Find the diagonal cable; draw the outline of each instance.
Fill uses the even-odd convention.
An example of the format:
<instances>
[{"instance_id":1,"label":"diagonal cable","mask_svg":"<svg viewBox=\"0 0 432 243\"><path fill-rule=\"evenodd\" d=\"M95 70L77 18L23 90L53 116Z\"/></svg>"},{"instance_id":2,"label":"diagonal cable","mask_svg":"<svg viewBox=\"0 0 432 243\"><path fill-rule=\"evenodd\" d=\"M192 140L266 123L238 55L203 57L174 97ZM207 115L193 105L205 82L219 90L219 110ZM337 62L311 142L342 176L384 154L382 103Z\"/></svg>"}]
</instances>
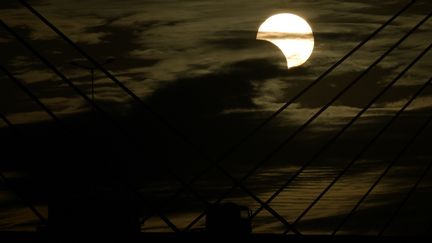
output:
<instances>
[{"instance_id":1,"label":"diagonal cable","mask_svg":"<svg viewBox=\"0 0 432 243\"><path fill-rule=\"evenodd\" d=\"M432 161L430 161L424 170L422 174L418 179L410 190L405 196L401 202L393 212L385 223L381 230L379 231L378 236L382 236L395 219L396 217L400 212L411 197L416 191L421 182L423 181L431 170L432 168ZM432 84L432 78L429 82L429 86L430 85Z\"/></svg>"},{"instance_id":2,"label":"diagonal cable","mask_svg":"<svg viewBox=\"0 0 432 243\"><path fill-rule=\"evenodd\" d=\"M399 16L413 5L417 0L412 0L389 19L384 23L377 29L358 44L350 51L328 69L323 73L315 80L307 86L302 90L295 96L288 101L274 113L266 119L249 133L241 139L233 146L225 152L217 159L215 163L219 164L230 156L242 146L246 142L259 132L263 128L274 119L287 108L300 98L306 93L320 82L326 77L335 69L356 52L374 37ZM215 166L215 164L210 164L205 168L193 178L190 180L189 184L195 183L204 174ZM179 196L178 193L171 198L175 198Z\"/></svg>"},{"instance_id":3,"label":"diagonal cable","mask_svg":"<svg viewBox=\"0 0 432 243\"><path fill-rule=\"evenodd\" d=\"M0 20L0 25L24 46L34 55L40 60L59 77L67 84L80 96L91 106L114 124L118 125L102 108L95 103L83 92L64 75L51 63L44 57L38 52L27 42L20 36L11 28L7 25L4 21Z\"/></svg>"},{"instance_id":4,"label":"diagonal cable","mask_svg":"<svg viewBox=\"0 0 432 243\"><path fill-rule=\"evenodd\" d=\"M331 100L316 113L307 121L286 139L281 143L272 151L268 154L253 167L240 181L240 183L244 181L254 174L260 167L271 159L287 145L290 142L300 134L304 130L325 111L335 102L341 97L356 84L370 71L376 66L394 50L406 39L420 27L430 16L429 15L407 33L389 49L376 60L363 72L355 79L351 82L343 89ZM238 185L231 188L217 200L220 201L225 197L231 193ZM197 217L191 224L195 224L199 219ZM198 217L202 217L205 215L201 215Z\"/></svg>"},{"instance_id":5,"label":"diagonal cable","mask_svg":"<svg viewBox=\"0 0 432 243\"><path fill-rule=\"evenodd\" d=\"M50 115L57 124L61 125L62 128L68 132L69 132L60 119L43 103L40 100L36 95L32 92L19 80L6 69L2 66L0 64L0 70L6 74L11 80L29 96L31 97L33 101L37 103L46 113ZM164 215L160 214L161 219L174 231L177 232L179 231L177 227L166 217ZM29 208L40 218L40 214L34 207L30 205ZM7 183L7 179L0 171L0 175L1 179ZM8 125L12 125L12 123L6 119L5 121ZM3 115L1 113L0 117L4 118L3 117ZM68 136L72 134L68 133Z\"/></svg>"},{"instance_id":6,"label":"diagonal cable","mask_svg":"<svg viewBox=\"0 0 432 243\"><path fill-rule=\"evenodd\" d=\"M341 136L370 108L374 104L401 78L407 72L429 51L432 46L430 46L420 53L420 55L413 61L397 76L379 93L354 117L340 130L313 155L312 158L305 163L278 189L266 202L266 204L269 204L287 187L310 165L317 159ZM262 207L260 207L252 214L252 218L256 216L262 209Z\"/></svg>"},{"instance_id":7,"label":"diagonal cable","mask_svg":"<svg viewBox=\"0 0 432 243\"><path fill-rule=\"evenodd\" d=\"M234 152L243 144L256 134L269 123L277 117L281 113L291 105L302 97L306 93L320 82L326 77L335 69L356 52L374 37L399 16L413 5L417 0L412 0L377 29L358 44L355 47L329 68L316 79L303 89L296 95L288 101L275 112L256 127L249 133L241 139L232 147L228 151L221 155L219 160L223 160L230 156Z\"/></svg>"},{"instance_id":8,"label":"diagonal cable","mask_svg":"<svg viewBox=\"0 0 432 243\"><path fill-rule=\"evenodd\" d=\"M84 99L96 110L101 114L118 129L122 132L122 135L126 136L129 140L133 146L137 151L141 151L135 138L131 136L128 132L124 130L122 126L119 124L112 118L102 109L90 99L75 85L68 79L53 65L39 53L33 48L32 48L30 44L25 41L18 35L8 26L0 19L0 25L3 27L19 41L36 56L58 76L66 83L74 89L76 93L77 93ZM179 178L173 171L166 169L171 174L185 187L187 186L184 181ZM196 196L200 196L191 189L187 189ZM48 108L38 101L38 105L42 104L44 106L44 110ZM165 222L169 225L174 225L170 222ZM51 112L47 113L54 116L56 116ZM176 227L173 231L179 231ZM33 95L32 98L36 98Z\"/></svg>"},{"instance_id":9,"label":"diagonal cable","mask_svg":"<svg viewBox=\"0 0 432 243\"><path fill-rule=\"evenodd\" d=\"M401 108L383 128L374 136L350 162L346 166L322 192L319 195L302 213L296 220L293 224L295 224L294 225L300 221L317 202L322 198L339 179L347 172L356 161L360 159L363 155L373 144L393 123L405 110L413 100L414 96L413 97L413 98Z\"/></svg>"},{"instance_id":10,"label":"diagonal cable","mask_svg":"<svg viewBox=\"0 0 432 243\"><path fill-rule=\"evenodd\" d=\"M28 88L19 80L11 73L4 67L0 64L0 70L6 75L22 90L36 103L48 114L49 114L56 123L61 126L62 129L67 132L67 135L71 136L72 134L59 118ZM161 214L159 214L161 218L173 231L178 232L179 232L178 228L165 216L160 213ZM6 117L1 114L0 113L0 117L12 128L15 128L12 124ZM4 176L0 174L0 178L1 176L6 183L8 181L7 180ZM41 215L37 212L35 212L36 215ZM34 211L33 207L29 207ZM135 192L138 196L139 194Z\"/></svg>"},{"instance_id":11,"label":"diagonal cable","mask_svg":"<svg viewBox=\"0 0 432 243\"><path fill-rule=\"evenodd\" d=\"M132 137L114 120L110 117L98 106L90 99L76 86L69 80L53 65L45 58L38 52L27 42L24 40L8 26L4 22L0 20L0 25L2 26L28 49L36 56L55 73L64 81L68 84L90 104L96 110L101 113L119 129L126 135L130 138ZM173 172L171 170L170 172L175 178L178 181L190 192L204 204L208 205L209 203L204 199L184 181ZM273 215L277 218L288 228L292 228L287 221L274 210L267 206L266 209ZM244 191L260 204L265 203L259 199L259 198L246 188L243 186L241 186ZM223 173L236 183L237 183L235 178L231 176L228 172L221 167L218 167ZM134 140L136 147L138 149L138 143ZM207 156L207 160L211 160L211 158ZM295 229L291 229L295 232L299 232ZM169 225L173 225L171 222Z\"/></svg>"},{"instance_id":12,"label":"diagonal cable","mask_svg":"<svg viewBox=\"0 0 432 243\"><path fill-rule=\"evenodd\" d=\"M427 127L432 121L432 114L423 125L417 130L415 134L406 144L402 149L391 161L382 173L372 185L356 204L353 208L343 219L332 233L332 235L336 235L336 234L348 220L352 217L355 212L371 193L387 174L395 164L399 162L402 157ZM432 79L432 77L422 88L417 94L413 96L410 103L418 97L424 89L429 86L429 83ZM405 110L408 106L404 106Z\"/></svg>"},{"instance_id":13,"label":"diagonal cable","mask_svg":"<svg viewBox=\"0 0 432 243\"><path fill-rule=\"evenodd\" d=\"M431 170L432 168L432 161L430 162L429 162L421 175L410 190L405 196L401 202L399 203L397 207L392 213L380 231L379 230L378 236L381 237L392 223L395 219L396 217L411 197L415 192L420 184L426 177Z\"/></svg>"},{"instance_id":14,"label":"diagonal cable","mask_svg":"<svg viewBox=\"0 0 432 243\"><path fill-rule=\"evenodd\" d=\"M155 117L167 128L175 135L182 139L185 143L192 147L200 156L212 164L216 164L215 160L208 155L203 151L184 134L182 133L173 126L163 117L146 104L137 96L129 89L124 85L101 65L97 62L64 34L45 18L33 8L29 5L23 0L19 0L21 4L29 10L43 22L61 37L69 44L90 61L94 65L99 69L109 78L133 98L143 108L151 113ZM238 185L250 196L256 201L260 204L263 204L264 202L260 200L257 196L245 187L238 182L236 178L232 176L229 172L222 167L218 165L216 165L219 170L233 181L234 184ZM271 214L277 218L286 226L290 228L290 226L288 222L274 210L268 206L264 206ZM297 232L294 228L292 232ZM194 196L198 193L193 192ZM188 189L192 187L187 185Z\"/></svg>"},{"instance_id":15,"label":"diagonal cable","mask_svg":"<svg viewBox=\"0 0 432 243\"><path fill-rule=\"evenodd\" d=\"M40 20L53 31L59 36L68 44L72 47L79 53L83 56L98 69L103 73L125 92L137 103L145 110L149 112L153 116L162 124L172 133L183 140L183 141L196 150L197 153L203 157L208 159L209 156L206 154L194 143L184 134L172 125L161 115L148 105L131 90L127 87L104 67L99 63L91 56L81 48L61 31L53 24L41 14L37 11L24 0L18 0L21 4Z\"/></svg>"}]
</instances>

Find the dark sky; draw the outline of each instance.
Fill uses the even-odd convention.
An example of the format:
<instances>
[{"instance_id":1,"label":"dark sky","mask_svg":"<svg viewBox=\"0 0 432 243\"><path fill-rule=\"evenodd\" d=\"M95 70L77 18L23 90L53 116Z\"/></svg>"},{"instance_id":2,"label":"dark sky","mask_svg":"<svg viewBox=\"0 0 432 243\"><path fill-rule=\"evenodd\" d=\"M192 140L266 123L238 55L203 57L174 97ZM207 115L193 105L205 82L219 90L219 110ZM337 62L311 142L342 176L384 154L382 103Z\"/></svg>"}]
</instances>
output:
<instances>
[{"instance_id":1,"label":"dark sky","mask_svg":"<svg viewBox=\"0 0 432 243\"><path fill-rule=\"evenodd\" d=\"M401 8L407 1L394 0L368 1L308 0L304 1L272 0L250 1L168 0L164 1L132 0L117 1L111 0L35 0L29 2L68 36L101 62L113 56L116 60L106 66L115 76L178 129L185 133L211 155L217 157L268 116L315 79ZM284 171L292 171L327 137L346 123L417 56L431 43L432 23L430 19L418 30L316 120L303 136L274 159L274 164L252 178L250 184L266 199L284 176ZM315 87L281 114L261 132L224 163L229 168L246 168L262 157L334 96L415 25L432 9L432 2L424 0L418 2ZM62 118L80 118L90 110L82 98L74 93L11 36L1 28L0 33L0 64L5 66L39 96L43 102ZM340 163L346 155L342 152L363 142L374 128L393 115L430 76L432 68L432 54L428 53L375 104L321 162L315 172L311 169L312 179L305 175L306 181L314 181L316 185L328 183L326 171L331 174L337 169L330 162ZM27 11L12 1L1 1L0 18L28 40L86 93L90 93L90 73L68 64L72 60L82 61L82 57ZM284 12L294 13L308 20L314 32L315 48L310 59L301 67L287 70L285 59L276 47L267 42L255 40L256 32L261 23L271 15ZM6 75L0 75L0 111L16 124L27 125L50 121L49 117L7 79ZM97 103L114 114L132 119L136 111L129 97L101 73L96 71L95 91ZM359 177L379 172L371 170L380 159L365 161L366 166L347 178L346 185L358 185L335 193L334 199L351 192L344 200L355 201L371 181ZM301 191L291 192L299 199L291 206L282 201L275 204L291 221L303 206L303 196L318 192L320 187L309 188L299 182ZM394 153L388 142L406 136L413 121L407 118L387 136L372 158ZM428 89L409 108L408 117L415 117L414 121L422 121L432 107L432 90ZM310 221L330 218L341 213L330 201L323 201L323 210L311 214ZM262 215L261 231L278 230L278 225ZM384 195L398 194L396 175L395 180L383 189ZM371 203L370 208L386 205L391 199ZM260 188L252 180L267 182L268 188ZM183 224L182 217L190 219L189 212L184 212L176 219ZM323 232L306 223L306 228L312 232ZM1 213L12 222L20 217ZM7 223L3 223L0 228L12 227ZM0 129L7 125L0 121Z\"/></svg>"}]
</instances>

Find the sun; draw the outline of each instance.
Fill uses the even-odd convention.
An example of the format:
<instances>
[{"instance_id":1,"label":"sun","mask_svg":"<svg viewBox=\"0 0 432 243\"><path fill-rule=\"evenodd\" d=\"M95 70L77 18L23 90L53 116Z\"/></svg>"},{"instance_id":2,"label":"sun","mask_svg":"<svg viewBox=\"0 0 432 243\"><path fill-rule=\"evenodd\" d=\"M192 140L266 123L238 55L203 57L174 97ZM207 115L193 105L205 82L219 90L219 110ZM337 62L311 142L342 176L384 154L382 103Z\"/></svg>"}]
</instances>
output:
<instances>
[{"instance_id":1,"label":"sun","mask_svg":"<svg viewBox=\"0 0 432 243\"><path fill-rule=\"evenodd\" d=\"M262 23L258 30L257 37L258 40L262 40L269 41L280 49L286 58L288 69L302 65L308 60L312 53L314 48L314 38L312 29L306 20L296 15L288 13L280 13L272 16Z\"/></svg>"}]
</instances>

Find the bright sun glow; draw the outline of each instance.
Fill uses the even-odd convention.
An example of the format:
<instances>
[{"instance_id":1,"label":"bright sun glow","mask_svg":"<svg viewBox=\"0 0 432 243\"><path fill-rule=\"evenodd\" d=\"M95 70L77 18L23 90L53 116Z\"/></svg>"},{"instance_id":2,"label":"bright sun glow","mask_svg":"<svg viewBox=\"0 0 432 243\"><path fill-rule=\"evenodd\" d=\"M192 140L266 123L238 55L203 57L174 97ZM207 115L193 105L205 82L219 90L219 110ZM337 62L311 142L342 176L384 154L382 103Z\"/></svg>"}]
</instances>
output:
<instances>
[{"instance_id":1,"label":"bright sun glow","mask_svg":"<svg viewBox=\"0 0 432 243\"><path fill-rule=\"evenodd\" d=\"M279 48L285 56L288 68L299 66L305 63L311 55L314 47L314 39L312 30L309 24L302 18L293 14L283 13L281 14L274 15L267 19L260 27L258 31L257 38L259 40L263 40L271 42Z\"/></svg>"}]
</instances>

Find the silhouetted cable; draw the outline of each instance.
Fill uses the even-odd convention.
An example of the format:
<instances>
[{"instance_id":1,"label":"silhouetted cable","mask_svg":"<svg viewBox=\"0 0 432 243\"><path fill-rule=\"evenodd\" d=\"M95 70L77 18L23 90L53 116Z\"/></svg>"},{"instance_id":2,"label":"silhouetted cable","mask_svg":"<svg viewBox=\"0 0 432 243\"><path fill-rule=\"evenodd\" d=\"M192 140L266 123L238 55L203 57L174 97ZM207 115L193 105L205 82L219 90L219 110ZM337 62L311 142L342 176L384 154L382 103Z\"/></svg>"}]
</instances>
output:
<instances>
[{"instance_id":1,"label":"silhouetted cable","mask_svg":"<svg viewBox=\"0 0 432 243\"><path fill-rule=\"evenodd\" d=\"M37 96L36 96L21 82L6 69L0 65L0 70L6 74L11 80L29 96L48 114L54 119L57 123L62 125L61 121L46 105L41 102ZM46 219L38 212L34 206L30 203L15 189L10 188L24 201L25 201L31 211L39 218L42 223L46 223ZM179 230L166 216L161 213L158 213L161 219L174 231L179 233ZM16 129L14 125L0 112L0 116L10 128ZM0 172L0 179L2 179L4 183L10 187L11 183L8 183L8 179ZM66 129L63 125L62 128Z\"/></svg>"},{"instance_id":2,"label":"silhouetted cable","mask_svg":"<svg viewBox=\"0 0 432 243\"><path fill-rule=\"evenodd\" d=\"M4 175L2 171L0 171L0 179L19 199L25 204L27 208L29 208L32 212L38 219L43 225L47 225L47 221L45 218L27 198L15 187L13 185L5 175ZM15 134L20 134L16 127L4 114L0 112L0 117L8 126Z\"/></svg>"},{"instance_id":3,"label":"silhouetted cable","mask_svg":"<svg viewBox=\"0 0 432 243\"><path fill-rule=\"evenodd\" d=\"M274 119L287 108L300 98L311 89L321 81L329 74L347 59L379 33L382 30L410 7L417 1L413 0L410 2L383 24L371 34L367 37L349 52L339 60L323 73L315 80L307 86L296 95L288 101L275 112L260 124L244 137L235 145L222 155L219 160L223 160L230 155L235 151L244 143L252 137L259 131Z\"/></svg>"},{"instance_id":4,"label":"silhouetted cable","mask_svg":"<svg viewBox=\"0 0 432 243\"><path fill-rule=\"evenodd\" d=\"M52 64L44 57L37 51L27 42L11 29L7 24L0 20L0 25L19 41L22 44L29 50L49 68L67 84L77 93L89 104L106 119L114 126L121 131L122 135L128 138L128 140L131 144L137 151L141 151L135 138L122 128L123 127L119 124L112 118L102 109L96 104L85 94L75 85L67 78ZM189 187L181 180L179 180L179 177L175 175L175 173L165 168L166 172L172 174L182 185L184 187L190 191L193 195L199 195ZM166 222L170 226L174 224L171 222ZM179 230L177 228L173 228L174 232Z\"/></svg>"},{"instance_id":5,"label":"silhouetted cable","mask_svg":"<svg viewBox=\"0 0 432 243\"><path fill-rule=\"evenodd\" d=\"M74 88L75 91L79 94L93 107L116 125L117 128L120 128L123 133L126 133L113 119L109 118L107 114L98 106L90 99L77 87L64 76L60 71L38 52L28 43L24 40L2 21L0 19L0 24L11 34L18 40L28 49L35 55L46 65L53 71L64 81ZM190 192L202 202L208 205L209 203L204 199L194 190L185 182L173 172L170 173L182 184L182 186ZM288 222L281 216L277 212L268 207L265 208L283 223L286 227L291 228ZM246 188L243 186L241 186L242 189L259 203L262 204L264 203L259 198ZM218 169L236 183L236 179L220 166ZM204 154L205 153L200 153L201 156L205 156L207 160L212 161L212 159ZM293 232L298 232L298 231L292 228ZM167 225L173 225L170 221ZM129 139L132 136L128 135Z\"/></svg>"},{"instance_id":6,"label":"silhouetted cable","mask_svg":"<svg viewBox=\"0 0 432 243\"><path fill-rule=\"evenodd\" d=\"M5 23L0 19L0 25L13 36L39 59L50 69L66 83L77 93L93 107L93 109L100 113L118 129L122 132L122 134L126 136L134 144L132 144L137 151L141 151L138 146L136 140L129 134L113 119L102 109L96 104L85 94L75 85L67 78L52 64L44 57L37 51L27 42L22 38ZM174 176L176 180L180 182L184 188L185 188L189 191L201 201L206 202L202 197L198 197L199 195L182 180L173 172L165 168L165 172L168 172ZM170 226L175 225L171 222L165 222ZM175 231L179 231L177 227L171 229ZM165 221L166 217L163 220ZM49 113L53 114L52 112Z\"/></svg>"},{"instance_id":7,"label":"silhouetted cable","mask_svg":"<svg viewBox=\"0 0 432 243\"><path fill-rule=\"evenodd\" d=\"M266 119L249 133L241 139L233 146L229 150L224 153L217 159L216 163L220 163L227 158L237 150L242 145L257 133L264 127L274 119L287 108L300 98L311 89L325 78L329 74L347 59L351 56L380 32L416 2L416 0L412 0L377 29L371 34L367 37L349 52L339 60L323 73L315 80L302 90L295 96L288 101L281 107L269 117ZM211 164L190 181L190 185L194 183L204 174L216 165Z\"/></svg>"},{"instance_id":8,"label":"silhouetted cable","mask_svg":"<svg viewBox=\"0 0 432 243\"><path fill-rule=\"evenodd\" d=\"M1 70L28 95L47 113L52 117L57 124L61 125L61 129L62 128L66 131L67 131L69 136L71 135L68 131L68 129L64 126L62 122L46 105L42 102L40 100L37 96L33 94L31 90L30 90L12 74L7 69L0 65L0 70ZM173 231L178 232L179 232L179 229L165 216L161 213L159 213L159 214L161 218Z\"/></svg>"},{"instance_id":9,"label":"silhouetted cable","mask_svg":"<svg viewBox=\"0 0 432 243\"><path fill-rule=\"evenodd\" d=\"M340 223L333 232L332 235L335 235L342 227L351 217L359 207L366 199L375 188L387 174L396 163L399 162L402 157L427 127L432 121L432 114L427 120L417 131L414 135L400 151L391 161L382 173L372 185L368 190L356 204L353 208ZM414 95L407 106L404 106L403 110L405 110L421 93L424 89L429 86L429 83L432 79L432 78L423 86L422 86L421 90Z\"/></svg>"},{"instance_id":10,"label":"silhouetted cable","mask_svg":"<svg viewBox=\"0 0 432 243\"><path fill-rule=\"evenodd\" d=\"M351 167L356 161L360 159L363 155L386 130L390 127L393 123L405 110L409 105L416 97L414 95L411 100L404 105L401 110L399 110L391 120L374 136L351 161L347 165L333 180L319 195L302 213L296 220L293 224L295 225L297 223L305 216L308 212L333 186ZM427 48L430 49L431 45Z\"/></svg>"},{"instance_id":11,"label":"silhouetted cable","mask_svg":"<svg viewBox=\"0 0 432 243\"><path fill-rule=\"evenodd\" d=\"M291 141L295 138L304 130L325 111L335 102L341 97L356 84L370 71L377 65L395 49L406 39L420 27L430 16L430 14L407 33L389 49L369 66L369 67L343 89L331 100L316 113L310 118L300 127L286 139L281 143L272 151L268 154L253 167L245 176L240 179L239 183L241 183L250 177L257 170L265 163L271 159L279 152ZM230 194L239 185L237 184L231 188L223 195L217 200L220 201L226 196ZM196 223L198 218L192 221ZM202 217L205 215L201 215L198 217Z\"/></svg>"},{"instance_id":12,"label":"silhouetted cable","mask_svg":"<svg viewBox=\"0 0 432 243\"><path fill-rule=\"evenodd\" d=\"M178 130L173 126L163 117L149 106L144 103L137 95L128 88L109 72L93 58L85 52L77 45L56 27L43 16L23 0L19 0L19 2L37 17L45 24L49 27L82 55L86 58L96 67L100 70L109 78L122 89L139 104L156 118L167 128L175 135L177 136L190 146L201 156L213 165L217 162L207 154L198 146L193 142L184 134ZM239 184L235 177L234 177L227 171L223 167L218 166L217 168L224 174L232 180L234 184ZM264 203L255 195L245 187L241 185L239 185L244 191L260 204ZM282 223L289 227L288 222L274 210L270 209L269 212L281 220ZM268 209L269 205L265 208Z\"/></svg>"},{"instance_id":13,"label":"silhouetted cable","mask_svg":"<svg viewBox=\"0 0 432 243\"><path fill-rule=\"evenodd\" d=\"M53 118L55 122L59 124L64 130L68 131L59 118L42 102L40 100L37 96L32 93L29 89L4 67L0 65L0 70L4 72L11 80L29 96L48 114ZM45 223L47 221L43 217L35 208L35 207L30 204L18 191L14 190L18 196L19 195L27 203L29 208L33 211L35 215ZM174 232L179 232L179 229L166 217L161 213L159 214L161 218ZM12 123L1 113L0 116L9 126L13 127ZM0 171L0 178L7 184L7 179Z\"/></svg>"},{"instance_id":14,"label":"silhouetted cable","mask_svg":"<svg viewBox=\"0 0 432 243\"><path fill-rule=\"evenodd\" d=\"M160 122L174 134L180 138L190 146L195 149L197 153L206 158L210 157L200 149L201 148L194 143L184 134L177 129L171 124L162 116L157 112L149 106L131 90L127 87L91 56L81 48L68 37L53 24L41 14L37 11L24 0L18 0L21 4L59 36L83 56L98 69L102 72L133 99L136 102L143 108L151 114Z\"/></svg>"},{"instance_id":15,"label":"silhouetted cable","mask_svg":"<svg viewBox=\"0 0 432 243\"><path fill-rule=\"evenodd\" d=\"M234 152L243 144L252 137L272 120L277 117L280 113L297 100L302 96L309 90L322 80L330 73L359 49L371 39L375 36L383 29L404 12L412 5L417 1L413 0L394 15L371 34L367 37L354 48L322 74L314 81L305 88L298 94L286 103L273 114L265 120L258 126L244 137L215 161L215 163L220 163L227 158ZM204 169L193 178L190 180L189 184L193 184L204 174L215 166L215 164L209 164L209 166ZM172 197L172 200L179 196L179 192ZM197 222L205 214L201 214L198 220L194 220ZM148 219L152 216L148 216L144 220Z\"/></svg>"},{"instance_id":16,"label":"silhouetted cable","mask_svg":"<svg viewBox=\"0 0 432 243\"><path fill-rule=\"evenodd\" d=\"M174 224L173 224L171 220L166 217L166 215L159 211L158 210L158 215L172 230L177 233L181 232L179 228Z\"/></svg>"},{"instance_id":17,"label":"silhouetted cable","mask_svg":"<svg viewBox=\"0 0 432 243\"><path fill-rule=\"evenodd\" d=\"M388 219L378 234L378 236L382 236L395 219L396 217L408 201L410 198L415 192L420 184L425 178L431 170L432 168L432 161L428 163L422 174L417 180L413 186L410 190L405 196L402 201L393 212Z\"/></svg>"},{"instance_id":18,"label":"silhouetted cable","mask_svg":"<svg viewBox=\"0 0 432 243\"><path fill-rule=\"evenodd\" d=\"M26 41L4 22L0 19L0 25L16 39L31 52L59 77L67 84L78 94L91 106L100 113L107 117L110 121L116 123L110 118L106 112L96 104L84 93L74 84L65 76L51 63L37 51Z\"/></svg>"},{"instance_id":19,"label":"silhouetted cable","mask_svg":"<svg viewBox=\"0 0 432 243\"><path fill-rule=\"evenodd\" d=\"M305 163L278 189L265 203L266 204L270 203L290 184L311 164L317 159L341 136L374 104L398 81L429 51L432 46L431 45L424 50L398 75L382 90L365 106L362 109L358 114L354 117L337 133L327 142ZM260 207L252 214L252 218L256 216L262 209L262 207Z\"/></svg>"}]
</instances>

